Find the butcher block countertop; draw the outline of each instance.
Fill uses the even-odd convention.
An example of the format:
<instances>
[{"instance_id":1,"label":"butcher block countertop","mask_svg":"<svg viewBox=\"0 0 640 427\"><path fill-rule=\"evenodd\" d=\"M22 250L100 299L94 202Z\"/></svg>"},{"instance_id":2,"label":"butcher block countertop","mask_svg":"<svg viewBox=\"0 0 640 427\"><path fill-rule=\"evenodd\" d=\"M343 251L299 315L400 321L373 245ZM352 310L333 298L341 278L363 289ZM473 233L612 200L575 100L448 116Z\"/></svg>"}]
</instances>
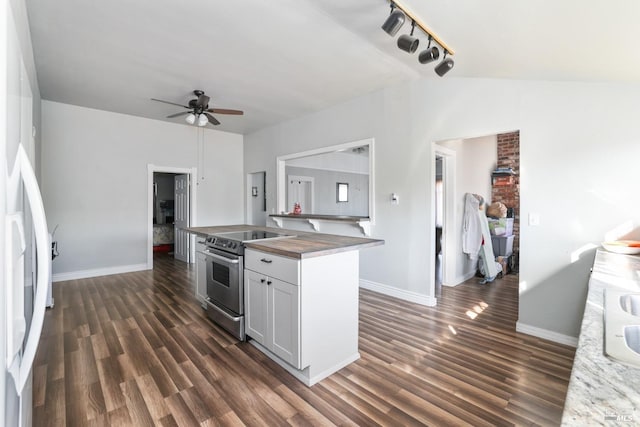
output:
<instances>
[{"instance_id":1,"label":"butcher block countertop","mask_svg":"<svg viewBox=\"0 0 640 427\"><path fill-rule=\"evenodd\" d=\"M384 240L337 235L276 228L247 225L231 225L225 226L191 227L185 230L189 232L204 237L209 235L230 232L256 230L268 231L281 234L287 234L295 237L277 238L245 243L245 247L291 258L302 259L315 257L353 250L357 250L384 244Z\"/></svg>"}]
</instances>

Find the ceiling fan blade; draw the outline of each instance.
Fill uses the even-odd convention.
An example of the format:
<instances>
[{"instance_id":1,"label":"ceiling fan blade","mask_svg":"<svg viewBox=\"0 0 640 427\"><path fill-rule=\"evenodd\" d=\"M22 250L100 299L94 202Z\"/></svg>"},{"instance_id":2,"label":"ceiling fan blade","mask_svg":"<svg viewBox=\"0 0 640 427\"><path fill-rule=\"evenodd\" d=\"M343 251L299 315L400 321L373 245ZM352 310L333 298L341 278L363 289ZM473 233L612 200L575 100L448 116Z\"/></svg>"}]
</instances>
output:
<instances>
[{"instance_id":1,"label":"ceiling fan blade","mask_svg":"<svg viewBox=\"0 0 640 427\"><path fill-rule=\"evenodd\" d=\"M208 113L203 113L208 119L209 123L213 125L220 125L220 123L215 117Z\"/></svg>"},{"instance_id":2,"label":"ceiling fan blade","mask_svg":"<svg viewBox=\"0 0 640 427\"><path fill-rule=\"evenodd\" d=\"M177 117L182 115L186 115L191 113L190 111L186 111L184 112L176 113L165 117L168 118L172 118Z\"/></svg>"},{"instance_id":3,"label":"ceiling fan blade","mask_svg":"<svg viewBox=\"0 0 640 427\"><path fill-rule=\"evenodd\" d=\"M203 94L201 94L198 98L196 105L197 107L206 108L208 104L210 97L207 96Z\"/></svg>"},{"instance_id":4,"label":"ceiling fan blade","mask_svg":"<svg viewBox=\"0 0 640 427\"><path fill-rule=\"evenodd\" d=\"M184 106L184 105L172 102L161 100L159 99L151 98L151 100L164 103L173 105L178 106L185 108L189 108L188 106Z\"/></svg>"},{"instance_id":5,"label":"ceiling fan blade","mask_svg":"<svg viewBox=\"0 0 640 427\"><path fill-rule=\"evenodd\" d=\"M218 114L238 115L242 115L245 113L244 112L240 110L226 109L216 108L212 108L207 110L209 112L217 113Z\"/></svg>"}]
</instances>

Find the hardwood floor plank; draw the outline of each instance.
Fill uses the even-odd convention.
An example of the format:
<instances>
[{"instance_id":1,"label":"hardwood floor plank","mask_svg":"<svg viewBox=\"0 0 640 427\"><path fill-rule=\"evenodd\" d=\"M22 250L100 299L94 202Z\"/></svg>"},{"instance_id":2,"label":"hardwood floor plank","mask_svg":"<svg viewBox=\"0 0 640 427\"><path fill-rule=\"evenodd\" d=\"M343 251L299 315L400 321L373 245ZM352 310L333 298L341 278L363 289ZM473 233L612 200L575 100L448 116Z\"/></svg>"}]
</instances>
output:
<instances>
[{"instance_id":1,"label":"hardwood floor plank","mask_svg":"<svg viewBox=\"0 0 640 427\"><path fill-rule=\"evenodd\" d=\"M155 270L55 283L53 289L57 306L46 312L41 341L34 365L33 417L35 426L131 426L148 425L171 426L294 426L497 425L557 425L560 421L575 349L514 331L518 315L518 277L508 275L487 285L477 285L477 278L453 288L443 288L436 307L427 307L365 290L360 290L359 349L362 358L310 388L305 386L249 343L241 343L210 321L194 297L195 266L158 256L154 263Z\"/></svg>"},{"instance_id":2,"label":"hardwood floor plank","mask_svg":"<svg viewBox=\"0 0 640 427\"><path fill-rule=\"evenodd\" d=\"M181 427L199 427L200 424L184 400L181 394L177 393L165 399L171 411L171 415L174 419L176 424Z\"/></svg>"},{"instance_id":3,"label":"hardwood floor plank","mask_svg":"<svg viewBox=\"0 0 640 427\"><path fill-rule=\"evenodd\" d=\"M106 410L111 412L125 406L125 400L119 385L124 381L121 372L120 367L117 360L112 357L109 357L98 360L97 364L100 383L102 389Z\"/></svg>"},{"instance_id":4,"label":"hardwood floor plank","mask_svg":"<svg viewBox=\"0 0 640 427\"><path fill-rule=\"evenodd\" d=\"M154 424L153 419L149 411L148 407L134 378L133 379L120 384L122 391L122 393L125 397L125 403L132 421L136 425L145 426Z\"/></svg>"},{"instance_id":5,"label":"hardwood floor plank","mask_svg":"<svg viewBox=\"0 0 640 427\"><path fill-rule=\"evenodd\" d=\"M170 414L170 410L165 403L164 398L151 374L147 374L136 378L135 380L139 389L146 406L153 420L157 421Z\"/></svg>"}]
</instances>

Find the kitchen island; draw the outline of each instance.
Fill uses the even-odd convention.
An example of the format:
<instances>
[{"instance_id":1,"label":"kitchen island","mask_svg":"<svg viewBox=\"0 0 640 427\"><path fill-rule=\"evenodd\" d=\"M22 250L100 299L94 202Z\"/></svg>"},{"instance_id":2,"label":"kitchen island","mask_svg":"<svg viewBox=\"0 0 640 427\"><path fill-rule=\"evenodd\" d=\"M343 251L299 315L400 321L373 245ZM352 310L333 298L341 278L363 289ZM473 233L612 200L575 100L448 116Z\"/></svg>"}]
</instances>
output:
<instances>
[{"instance_id":1,"label":"kitchen island","mask_svg":"<svg viewBox=\"0 0 640 427\"><path fill-rule=\"evenodd\" d=\"M359 358L358 343L359 250L384 244L383 240L363 238L245 225L232 226L193 227L186 230L200 237L222 236L226 233L253 231L266 231L286 236L244 242L244 306L245 330L248 341L309 387ZM198 267L198 271L207 274L205 269Z\"/></svg>"},{"instance_id":2,"label":"kitchen island","mask_svg":"<svg viewBox=\"0 0 640 427\"><path fill-rule=\"evenodd\" d=\"M590 279L587 299L577 348L566 398L562 421L562 426L623 425L636 425L640 419L640 367L629 366L611 359L604 355L604 290L613 287L622 287L628 290L640 291L640 256L614 254L599 248L596 255Z\"/></svg>"}]
</instances>

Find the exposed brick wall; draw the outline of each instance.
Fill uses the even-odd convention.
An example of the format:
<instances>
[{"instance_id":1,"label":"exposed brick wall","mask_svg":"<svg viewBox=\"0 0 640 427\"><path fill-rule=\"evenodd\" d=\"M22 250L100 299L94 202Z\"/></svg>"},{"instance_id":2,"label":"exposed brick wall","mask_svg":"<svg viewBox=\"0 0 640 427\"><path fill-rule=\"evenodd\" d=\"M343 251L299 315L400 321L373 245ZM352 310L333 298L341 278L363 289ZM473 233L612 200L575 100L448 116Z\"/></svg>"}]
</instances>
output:
<instances>
[{"instance_id":1,"label":"exposed brick wall","mask_svg":"<svg viewBox=\"0 0 640 427\"><path fill-rule=\"evenodd\" d=\"M497 135L497 167L511 167L516 174L513 178L513 184L508 186L493 186L491 201L504 203L507 207L514 209L514 240L513 249L514 253L519 252L520 198L519 194L520 184L520 175L519 171L520 161L520 149L519 131L510 133Z\"/></svg>"}]
</instances>

